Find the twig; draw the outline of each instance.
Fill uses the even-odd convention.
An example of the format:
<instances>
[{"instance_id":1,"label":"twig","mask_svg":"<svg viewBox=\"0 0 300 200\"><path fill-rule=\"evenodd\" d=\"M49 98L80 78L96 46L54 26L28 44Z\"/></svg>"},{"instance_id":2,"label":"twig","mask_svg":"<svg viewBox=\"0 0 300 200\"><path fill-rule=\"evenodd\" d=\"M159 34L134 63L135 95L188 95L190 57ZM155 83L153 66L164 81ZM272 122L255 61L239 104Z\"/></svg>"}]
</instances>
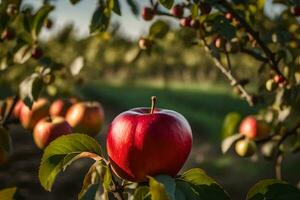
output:
<instances>
[{"instance_id":1,"label":"twig","mask_svg":"<svg viewBox=\"0 0 300 200\"><path fill-rule=\"evenodd\" d=\"M242 52L251 56L258 60L262 61L263 62L268 62L268 59L261 55L257 53L256 52L249 49L247 49L243 47L240 48L241 52Z\"/></svg>"},{"instance_id":2,"label":"twig","mask_svg":"<svg viewBox=\"0 0 300 200\"><path fill-rule=\"evenodd\" d=\"M125 200L125 199L122 193L122 186L120 186L118 182L115 178L114 174L112 173L112 183L113 181L114 187L115 187L113 192L115 196L118 200ZM113 172L112 168L110 163L108 163L108 165L111 171L112 172Z\"/></svg>"},{"instance_id":3,"label":"twig","mask_svg":"<svg viewBox=\"0 0 300 200\"><path fill-rule=\"evenodd\" d=\"M231 83L231 85L237 87L240 92L241 92L241 96L247 101L250 106L252 106L254 105L253 96L247 92L247 91L239 82L234 76L231 71L232 70L227 70L226 68L221 62L219 57L213 54L211 47L208 44L205 39L206 38L202 36L201 32L198 32L201 39L205 47L205 49L211 56L215 64L219 69L226 77Z\"/></svg>"},{"instance_id":4,"label":"twig","mask_svg":"<svg viewBox=\"0 0 300 200\"><path fill-rule=\"evenodd\" d=\"M156 10L156 13L154 14L162 16L175 17L171 14L166 12L164 12L160 10Z\"/></svg>"},{"instance_id":5,"label":"twig","mask_svg":"<svg viewBox=\"0 0 300 200\"><path fill-rule=\"evenodd\" d=\"M283 76L278 67L278 64L276 60L274 55L275 55L268 47L260 37L258 32L254 31L251 26L247 23L245 19L238 14L227 1L223 0L220 0L219 3L223 5L233 16L233 17L237 19L240 23L253 38L255 39L257 43L261 48L264 52L267 57L268 57L268 61L270 65L271 68L279 75Z\"/></svg>"},{"instance_id":6,"label":"twig","mask_svg":"<svg viewBox=\"0 0 300 200\"><path fill-rule=\"evenodd\" d=\"M278 150L278 151L275 157L275 174L277 179L282 180L282 164L283 158L284 156L282 151ZM299 124L292 129L284 134L279 141L277 145L278 148L280 148L280 146L288 137L292 135L297 134L297 129L300 128L300 124Z\"/></svg>"},{"instance_id":7,"label":"twig","mask_svg":"<svg viewBox=\"0 0 300 200\"><path fill-rule=\"evenodd\" d=\"M16 94L13 98L13 100L8 110L8 112L5 112L5 115L2 122L2 125L5 127L8 125L9 119L13 111L16 104L19 99L19 96L17 95Z\"/></svg>"},{"instance_id":8,"label":"twig","mask_svg":"<svg viewBox=\"0 0 300 200\"><path fill-rule=\"evenodd\" d=\"M231 63L228 51L227 51L226 47L224 47L225 55L226 56L227 64L229 71L233 70L232 69L232 68L231 65L232 67Z\"/></svg>"}]
</instances>

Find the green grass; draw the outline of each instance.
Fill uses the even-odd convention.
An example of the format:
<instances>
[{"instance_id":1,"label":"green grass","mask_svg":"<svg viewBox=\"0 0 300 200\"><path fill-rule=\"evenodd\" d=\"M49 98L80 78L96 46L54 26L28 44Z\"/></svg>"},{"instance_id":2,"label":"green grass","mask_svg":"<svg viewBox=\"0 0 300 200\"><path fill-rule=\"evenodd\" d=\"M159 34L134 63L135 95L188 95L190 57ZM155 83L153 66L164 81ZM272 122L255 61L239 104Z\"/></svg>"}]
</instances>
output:
<instances>
[{"instance_id":1,"label":"green grass","mask_svg":"<svg viewBox=\"0 0 300 200\"><path fill-rule=\"evenodd\" d=\"M131 108L138 107L146 107L150 106L150 97L154 95L158 97L158 107L170 109L174 110L183 114L191 124L193 131L195 137L199 136L215 140L218 139L224 118L227 113L234 111L238 112L244 115L255 112L255 109L249 107L246 102L231 95L228 89L216 86L193 87L183 89L182 87L172 87L168 89L147 85L116 85L104 83L94 83L83 87L78 90L85 98L97 100L103 103L104 106L118 112L124 111Z\"/></svg>"}]
</instances>

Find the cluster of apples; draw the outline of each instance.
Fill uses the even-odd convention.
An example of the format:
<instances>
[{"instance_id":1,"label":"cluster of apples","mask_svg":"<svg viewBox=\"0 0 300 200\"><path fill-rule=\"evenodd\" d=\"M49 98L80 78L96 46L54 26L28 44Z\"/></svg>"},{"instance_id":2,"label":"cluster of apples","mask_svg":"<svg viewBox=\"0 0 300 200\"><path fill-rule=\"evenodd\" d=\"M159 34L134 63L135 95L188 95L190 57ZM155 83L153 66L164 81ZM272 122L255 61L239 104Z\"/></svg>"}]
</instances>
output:
<instances>
[{"instance_id":1,"label":"cluster of apples","mask_svg":"<svg viewBox=\"0 0 300 200\"><path fill-rule=\"evenodd\" d=\"M73 132L87 134L93 137L96 137L100 130L103 124L104 120L104 112L102 107L100 103L96 102L78 102L74 99L61 99L55 100L52 104L45 98L39 98L33 105L31 109L24 104L21 100L17 102L13 112L14 117L18 118L21 124L24 128L29 130L33 130L33 137L36 144L38 148L43 149L52 141L62 135L69 134Z\"/></svg>"},{"instance_id":2,"label":"cluster of apples","mask_svg":"<svg viewBox=\"0 0 300 200\"><path fill-rule=\"evenodd\" d=\"M238 141L235 145L235 150L238 155L242 157L249 157L255 154L256 150L256 145L255 140L257 140L265 138L270 135L270 128L268 124L264 121L260 120L253 116L246 116L248 117L244 118L240 125L239 129L239 133L243 135L245 137L244 138Z\"/></svg>"}]
</instances>

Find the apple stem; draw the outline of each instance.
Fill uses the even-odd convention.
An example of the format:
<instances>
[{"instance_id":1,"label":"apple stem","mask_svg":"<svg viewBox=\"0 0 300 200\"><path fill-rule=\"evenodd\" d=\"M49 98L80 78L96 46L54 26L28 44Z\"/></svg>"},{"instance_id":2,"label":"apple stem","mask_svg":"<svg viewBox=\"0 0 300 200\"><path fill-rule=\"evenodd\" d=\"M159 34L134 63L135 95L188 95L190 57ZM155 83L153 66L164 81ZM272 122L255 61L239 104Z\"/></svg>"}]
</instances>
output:
<instances>
[{"instance_id":1,"label":"apple stem","mask_svg":"<svg viewBox=\"0 0 300 200\"><path fill-rule=\"evenodd\" d=\"M151 99L151 107L150 114L153 114L155 109L156 104L156 100L157 100L156 96L152 96Z\"/></svg>"}]
</instances>

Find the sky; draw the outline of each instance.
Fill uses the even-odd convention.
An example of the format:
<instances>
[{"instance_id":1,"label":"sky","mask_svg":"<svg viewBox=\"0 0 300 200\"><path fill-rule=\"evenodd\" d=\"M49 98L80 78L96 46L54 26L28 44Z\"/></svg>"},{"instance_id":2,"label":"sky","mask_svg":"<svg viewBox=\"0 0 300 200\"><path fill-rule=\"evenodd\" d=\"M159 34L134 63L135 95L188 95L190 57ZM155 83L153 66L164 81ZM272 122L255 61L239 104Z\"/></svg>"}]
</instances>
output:
<instances>
[{"instance_id":1,"label":"sky","mask_svg":"<svg viewBox=\"0 0 300 200\"><path fill-rule=\"evenodd\" d=\"M88 35L88 30L91 18L94 11L96 7L97 0L81 0L77 5L73 5L67 0L59 0L55 2L56 8L51 14L51 18L53 18L55 22L54 28L50 32L45 30L41 33L47 38L56 32L62 27L66 24L72 23L74 24L79 37L84 37ZM124 0L121 0L122 17L113 14L113 21L117 21L121 24L120 31L127 37L133 39L137 38L147 32L151 22L146 22L139 17L137 17L132 14ZM280 13L281 7L275 6L271 6L271 0L267 0L265 8L266 13L273 18L277 13ZM34 5L32 6L37 7L42 4L42 0L25 0L22 2ZM142 8L143 7L148 4L148 0L136 0Z\"/></svg>"}]
</instances>

